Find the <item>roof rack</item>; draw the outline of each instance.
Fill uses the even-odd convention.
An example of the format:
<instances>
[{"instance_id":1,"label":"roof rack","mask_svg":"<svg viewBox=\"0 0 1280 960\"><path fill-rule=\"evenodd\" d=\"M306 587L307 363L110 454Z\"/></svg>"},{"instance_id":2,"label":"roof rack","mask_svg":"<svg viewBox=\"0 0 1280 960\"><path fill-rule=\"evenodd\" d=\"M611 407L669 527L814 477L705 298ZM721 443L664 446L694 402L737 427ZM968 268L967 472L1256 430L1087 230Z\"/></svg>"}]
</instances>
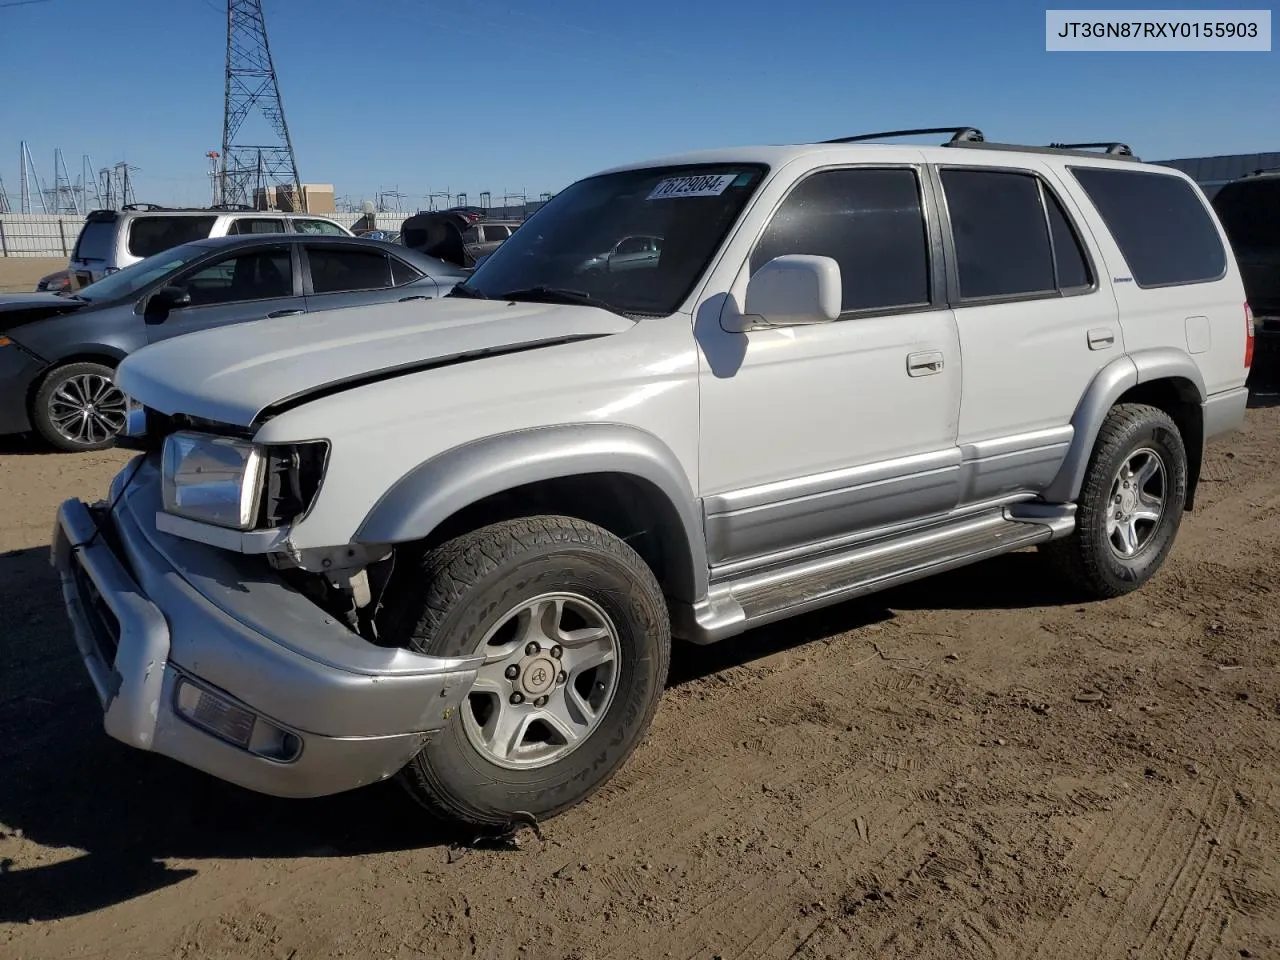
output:
<instances>
[{"instance_id":1,"label":"roof rack","mask_svg":"<svg viewBox=\"0 0 1280 960\"><path fill-rule=\"evenodd\" d=\"M1280 167L1268 167L1257 169L1243 175L1243 177L1253 177L1280 173Z\"/></svg>"},{"instance_id":2,"label":"roof rack","mask_svg":"<svg viewBox=\"0 0 1280 960\"><path fill-rule=\"evenodd\" d=\"M981 142L985 139L981 131L974 127L960 127L926 128L892 131L858 135L819 141L827 144L860 142L893 138L905 136L928 135L945 133L952 134L950 143L963 142L968 143Z\"/></svg>"},{"instance_id":3,"label":"roof rack","mask_svg":"<svg viewBox=\"0 0 1280 960\"><path fill-rule=\"evenodd\" d=\"M1075 150L1105 148L1104 152L1110 155L1133 156L1131 148L1126 144L1118 142L1095 142L1091 143L1050 143L1048 148L1062 150Z\"/></svg>"},{"instance_id":4,"label":"roof rack","mask_svg":"<svg viewBox=\"0 0 1280 960\"><path fill-rule=\"evenodd\" d=\"M174 209L169 207L161 205L149 203L131 203L120 206L120 211L140 211L167 210Z\"/></svg>"}]
</instances>

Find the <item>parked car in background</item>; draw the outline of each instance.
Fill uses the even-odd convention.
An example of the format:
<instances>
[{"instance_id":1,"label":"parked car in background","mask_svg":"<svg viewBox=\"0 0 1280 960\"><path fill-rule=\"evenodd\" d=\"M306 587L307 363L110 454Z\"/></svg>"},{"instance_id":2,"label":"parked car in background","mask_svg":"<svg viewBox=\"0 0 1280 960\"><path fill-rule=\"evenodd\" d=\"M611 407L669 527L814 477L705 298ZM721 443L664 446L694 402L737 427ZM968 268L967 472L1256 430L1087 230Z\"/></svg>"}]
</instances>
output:
<instances>
[{"instance_id":1,"label":"parked car in background","mask_svg":"<svg viewBox=\"0 0 1280 960\"><path fill-rule=\"evenodd\" d=\"M143 409L138 455L93 505L74 498L60 505L53 547L68 615L111 736L263 793L297 797L336 793L396 775L428 811L486 830L539 821L579 804L617 772L646 735L665 688L673 636L698 644L729 642L752 628L1034 545L1048 555L1027 577L1062 576L1077 598L1118 598L1156 577L1196 500L1206 442L1241 425L1253 339L1241 277L1208 201L1185 173L1122 154L987 143L974 128L958 128L944 147L834 142L717 150L620 166L578 181L556 195L446 298L414 313L390 305L331 312L315 326L265 323L253 338L217 329L149 346L122 362L119 382ZM581 262L634 236L662 236L661 256L620 274L579 274Z\"/></svg>"},{"instance_id":2,"label":"parked car in background","mask_svg":"<svg viewBox=\"0 0 1280 960\"><path fill-rule=\"evenodd\" d=\"M580 265L579 272L588 274L599 273L612 273L654 266L660 256L662 247L662 238L656 236L641 235L624 237L610 249L594 255Z\"/></svg>"},{"instance_id":3,"label":"parked car in background","mask_svg":"<svg viewBox=\"0 0 1280 960\"><path fill-rule=\"evenodd\" d=\"M145 345L193 331L248 321L294 316L348 306L438 298L468 275L457 267L394 244L356 238L297 234L220 237L180 244L116 272L72 295L23 294L0 297L0 435L35 430L54 447L71 452L109 447L126 424L126 399L112 381L118 361Z\"/></svg>"},{"instance_id":4,"label":"parked car in background","mask_svg":"<svg viewBox=\"0 0 1280 960\"><path fill-rule=\"evenodd\" d=\"M508 239L520 225L522 221L511 219L483 219L470 224L463 232L463 244L469 256L474 259L490 254Z\"/></svg>"},{"instance_id":5,"label":"parked car in background","mask_svg":"<svg viewBox=\"0 0 1280 960\"><path fill-rule=\"evenodd\" d=\"M1213 197L1212 203L1229 238L1242 275L1257 334L1255 369L1257 377L1270 383L1280 375L1280 169L1258 171L1225 184Z\"/></svg>"},{"instance_id":6,"label":"parked car in background","mask_svg":"<svg viewBox=\"0 0 1280 960\"><path fill-rule=\"evenodd\" d=\"M255 210L246 207L170 208L147 204L134 204L115 210L96 210L89 213L78 237L67 268L44 277L37 283L36 292L73 292L115 271L180 244L212 237L288 233L315 235L352 236L351 232L331 219L311 214Z\"/></svg>"}]
</instances>

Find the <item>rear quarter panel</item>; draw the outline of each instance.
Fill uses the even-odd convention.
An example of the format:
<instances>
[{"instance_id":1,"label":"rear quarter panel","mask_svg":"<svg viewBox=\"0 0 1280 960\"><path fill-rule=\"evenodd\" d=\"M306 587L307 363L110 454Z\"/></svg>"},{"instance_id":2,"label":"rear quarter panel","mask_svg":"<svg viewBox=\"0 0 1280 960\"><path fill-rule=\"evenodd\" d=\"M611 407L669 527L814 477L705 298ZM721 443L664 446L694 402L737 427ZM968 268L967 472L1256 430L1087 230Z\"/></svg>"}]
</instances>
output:
<instances>
[{"instance_id":1,"label":"rear quarter panel","mask_svg":"<svg viewBox=\"0 0 1280 960\"><path fill-rule=\"evenodd\" d=\"M1248 372L1244 364L1246 332L1244 317L1245 294L1241 275L1224 231L1207 199L1190 178L1178 171L1142 166L1135 169L1171 176L1185 182L1205 208L1226 252L1226 270L1218 280L1161 287L1139 288L1113 236L1081 185L1067 169L1060 172L1060 178L1072 192L1100 251L1117 301L1126 352L1133 356L1156 348L1174 348L1186 353L1198 367L1208 395L1243 386Z\"/></svg>"}]
</instances>

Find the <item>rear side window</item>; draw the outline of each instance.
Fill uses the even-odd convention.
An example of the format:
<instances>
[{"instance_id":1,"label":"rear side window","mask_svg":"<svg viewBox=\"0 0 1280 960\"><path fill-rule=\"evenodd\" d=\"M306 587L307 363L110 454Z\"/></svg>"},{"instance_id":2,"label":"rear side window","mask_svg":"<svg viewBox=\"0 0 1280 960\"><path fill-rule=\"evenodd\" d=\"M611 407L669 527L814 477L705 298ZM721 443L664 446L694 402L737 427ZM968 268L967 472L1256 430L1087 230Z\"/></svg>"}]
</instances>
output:
<instances>
[{"instance_id":1,"label":"rear side window","mask_svg":"<svg viewBox=\"0 0 1280 960\"><path fill-rule=\"evenodd\" d=\"M1193 185L1175 176L1149 172L1073 166L1071 171L1090 198L1116 242L1138 287L1154 287L1219 280L1227 266L1226 251L1201 195Z\"/></svg>"},{"instance_id":2,"label":"rear side window","mask_svg":"<svg viewBox=\"0 0 1280 960\"><path fill-rule=\"evenodd\" d=\"M1018 171L945 169L941 173L955 247L961 300L1016 297L1037 297L1091 287L1092 278L1084 248L1057 196L1035 175Z\"/></svg>"},{"instance_id":3,"label":"rear side window","mask_svg":"<svg viewBox=\"0 0 1280 960\"><path fill-rule=\"evenodd\" d=\"M115 221L90 220L85 223L79 236L71 259L106 262L114 255Z\"/></svg>"},{"instance_id":4,"label":"rear side window","mask_svg":"<svg viewBox=\"0 0 1280 960\"><path fill-rule=\"evenodd\" d=\"M346 232L334 222L320 219L294 219L291 224L298 233L324 235L347 236Z\"/></svg>"},{"instance_id":5,"label":"rear side window","mask_svg":"<svg viewBox=\"0 0 1280 960\"><path fill-rule=\"evenodd\" d=\"M264 218L241 218L234 221L228 231L228 235L279 234L286 232L282 221L278 219Z\"/></svg>"},{"instance_id":6,"label":"rear side window","mask_svg":"<svg viewBox=\"0 0 1280 960\"><path fill-rule=\"evenodd\" d=\"M867 169L822 171L808 177L790 193L770 222L752 254L750 268L753 274L774 257L796 254L826 256L836 260L842 271L842 312L920 306L930 302L930 267L926 229L917 174L911 169Z\"/></svg>"},{"instance_id":7,"label":"rear side window","mask_svg":"<svg viewBox=\"0 0 1280 960\"><path fill-rule=\"evenodd\" d=\"M129 224L128 249L131 255L144 258L182 244L207 238L216 222L216 216L147 216L132 218Z\"/></svg>"},{"instance_id":8,"label":"rear side window","mask_svg":"<svg viewBox=\"0 0 1280 960\"><path fill-rule=\"evenodd\" d=\"M382 289L392 286L392 278L388 255L378 251L344 249L336 247L307 247L313 289L316 294Z\"/></svg>"},{"instance_id":9,"label":"rear side window","mask_svg":"<svg viewBox=\"0 0 1280 960\"><path fill-rule=\"evenodd\" d=\"M961 298L969 299L1042 294L1056 290L1053 257L1037 179L1033 175L998 171L949 169L941 173L955 244Z\"/></svg>"},{"instance_id":10,"label":"rear side window","mask_svg":"<svg viewBox=\"0 0 1280 960\"><path fill-rule=\"evenodd\" d=\"M390 257L393 286L402 286L420 278L424 275L406 263L394 257Z\"/></svg>"},{"instance_id":11,"label":"rear side window","mask_svg":"<svg viewBox=\"0 0 1280 960\"><path fill-rule=\"evenodd\" d=\"M486 242L502 241L510 237L510 232L508 227L501 225L484 225L483 230L484 238Z\"/></svg>"}]
</instances>

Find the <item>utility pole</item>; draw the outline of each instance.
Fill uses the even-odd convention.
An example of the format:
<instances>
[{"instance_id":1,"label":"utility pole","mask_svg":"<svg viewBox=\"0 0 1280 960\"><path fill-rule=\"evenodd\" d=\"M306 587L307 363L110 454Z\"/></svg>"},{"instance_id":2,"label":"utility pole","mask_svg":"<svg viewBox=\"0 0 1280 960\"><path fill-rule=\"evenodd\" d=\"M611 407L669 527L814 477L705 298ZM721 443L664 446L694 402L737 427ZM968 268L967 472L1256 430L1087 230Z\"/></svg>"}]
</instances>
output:
<instances>
[{"instance_id":1,"label":"utility pole","mask_svg":"<svg viewBox=\"0 0 1280 960\"><path fill-rule=\"evenodd\" d=\"M304 203L296 160L283 108L277 76L270 51L261 0L228 0L223 134L221 156L222 202L256 206L256 193L266 186L284 187L291 193L293 209L302 209ZM246 121L255 110L262 123L246 127Z\"/></svg>"}]
</instances>

